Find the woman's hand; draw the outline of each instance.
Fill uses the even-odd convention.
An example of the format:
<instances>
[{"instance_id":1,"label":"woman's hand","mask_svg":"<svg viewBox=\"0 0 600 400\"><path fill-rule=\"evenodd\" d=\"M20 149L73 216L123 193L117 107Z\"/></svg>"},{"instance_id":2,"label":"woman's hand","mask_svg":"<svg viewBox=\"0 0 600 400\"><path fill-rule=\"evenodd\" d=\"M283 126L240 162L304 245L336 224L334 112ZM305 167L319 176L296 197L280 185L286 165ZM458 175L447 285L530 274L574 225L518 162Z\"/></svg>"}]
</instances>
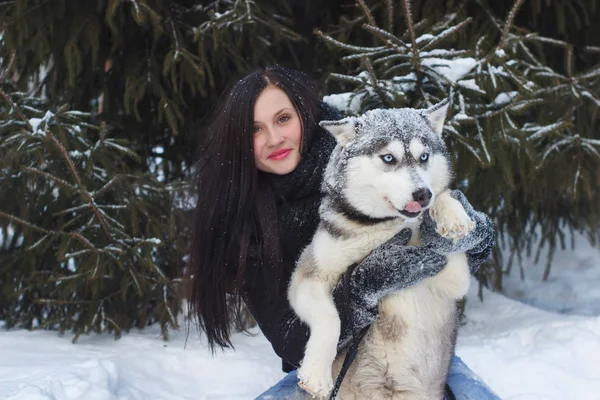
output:
<instances>
[{"instance_id":1,"label":"woman's hand","mask_svg":"<svg viewBox=\"0 0 600 400\"><path fill-rule=\"evenodd\" d=\"M351 267L342 278L333 292L333 297L342 322L340 340L337 348L345 346L351 338L352 334L371 324L376 319L378 312L378 303L381 298L389 294L411 286L425 278L433 276L444 268L447 261L445 256L427 248L411 246L407 245L411 237L411 229L405 229L373 251L357 265Z\"/></svg>"},{"instance_id":2,"label":"woman's hand","mask_svg":"<svg viewBox=\"0 0 600 400\"><path fill-rule=\"evenodd\" d=\"M493 249L495 238L495 231L494 226L490 218L485 214L481 212L475 211L464 195L460 190L453 190L451 196L460 202L468 215L475 224L474 229L467 235L455 241L442 237L436 230L436 224L427 211L423 217L423 221L420 226L420 233L421 245L443 255L455 252L466 252L469 260L471 271L473 274L479 267L489 256Z\"/></svg>"}]
</instances>

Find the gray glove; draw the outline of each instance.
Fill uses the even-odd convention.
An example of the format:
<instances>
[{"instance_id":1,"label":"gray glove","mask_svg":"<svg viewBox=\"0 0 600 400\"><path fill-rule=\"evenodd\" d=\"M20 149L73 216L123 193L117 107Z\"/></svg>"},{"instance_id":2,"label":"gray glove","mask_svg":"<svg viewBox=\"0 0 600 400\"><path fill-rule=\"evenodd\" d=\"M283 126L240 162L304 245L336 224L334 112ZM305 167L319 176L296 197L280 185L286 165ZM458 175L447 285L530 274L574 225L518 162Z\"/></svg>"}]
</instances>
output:
<instances>
[{"instance_id":1,"label":"gray glove","mask_svg":"<svg viewBox=\"0 0 600 400\"><path fill-rule=\"evenodd\" d=\"M338 345L340 349L346 345L355 333L370 325L377 317L379 299L389 294L411 286L425 278L433 276L443 269L446 264L446 257L430 249L406 245L411 238L411 231L407 228L376 249L358 264L350 268L342 278L333 292L333 297L342 322L340 340Z\"/></svg>"},{"instance_id":2,"label":"gray glove","mask_svg":"<svg viewBox=\"0 0 600 400\"><path fill-rule=\"evenodd\" d=\"M436 231L436 223L433 221L428 212L424 213L423 220L420 226L420 237L422 246L430 249L440 254L445 255L454 252L466 252L469 261L469 265L472 273L476 272L482 263L488 259L493 249L495 241L495 229L492 221L487 215L481 212L475 211L464 195L460 190L453 190L450 195L461 203L467 214L475 223L475 228L466 236L460 239L455 242L439 235Z\"/></svg>"},{"instance_id":3,"label":"gray glove","mask_svg":"<svg viewBox=\"0 0 600 400\"><path fill-rule=\"evenodd\" d=\"M488 216L474 210L460 190L452 191L452 196L460 201L468 215L475 223L475 228L466 236L455 243L440 236L436 231L436 224L426 212L419 230L422 243L419 247L407 245L411 237L411 231L407 228L373 251L358 264L350 267L333 291L333 297L342 321L340 340L338 344L339 349L343 348L356 333L367 327L378 317L378 301L385 296L411 286L426 278L433 276L442 270L446 265L446 255L452 252L466 252L471 271L473 274L490 255L494 245L494 226Z\"/></svg>"}]
</instances>

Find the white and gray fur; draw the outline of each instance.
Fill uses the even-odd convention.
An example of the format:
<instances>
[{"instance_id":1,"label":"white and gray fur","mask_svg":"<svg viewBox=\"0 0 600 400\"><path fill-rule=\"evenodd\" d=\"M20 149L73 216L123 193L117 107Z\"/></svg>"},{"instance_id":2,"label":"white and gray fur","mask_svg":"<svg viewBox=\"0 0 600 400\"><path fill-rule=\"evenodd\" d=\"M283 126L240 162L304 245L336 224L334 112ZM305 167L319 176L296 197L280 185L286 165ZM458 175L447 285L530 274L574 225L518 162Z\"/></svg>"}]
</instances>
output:
<instances>
[{"instance_id":1,"label":"white and gray fur","mask_svg":"<svg viewBox=\"0 0 600 400\"><path fill-rule=\"evenodd\" d=\"M463 237L473 228L473 224L460 203L449 195L448 186L452 180L451 164L441 136L448 103L444 101L426 110L404 109L372 110L359 117L349 117L339 121L324 121L320 124L335 137L338 143L332 154L324 176L323 188L325 195L319 210L321 222L311 242L302 252L291 280L288 294L291 305L301 320L310 326L310 335L298 375L301 387L316 397L328 396L345 354L337 354L337 345L340 333L340 321L332 296L332 289L350 265L359 262L373 250L407 227L414 230L410 245L418 244L418 229L421 215L406 214L406 207L417 190L429 190L433 196L422 212L429 211L436 222L439 234L451 238ZM456 339L457 319L456 301L466 295L470 277L465 253L453 253L448 256L448 264L440 273L409 288L379 299L379 318L370 328L338 394L341 399L441 399ZM383 155L392 155L397 162L390 164L383 161ZM420 161L425 152L430 156L425 163Z\"/></svg>"}]
</instances>

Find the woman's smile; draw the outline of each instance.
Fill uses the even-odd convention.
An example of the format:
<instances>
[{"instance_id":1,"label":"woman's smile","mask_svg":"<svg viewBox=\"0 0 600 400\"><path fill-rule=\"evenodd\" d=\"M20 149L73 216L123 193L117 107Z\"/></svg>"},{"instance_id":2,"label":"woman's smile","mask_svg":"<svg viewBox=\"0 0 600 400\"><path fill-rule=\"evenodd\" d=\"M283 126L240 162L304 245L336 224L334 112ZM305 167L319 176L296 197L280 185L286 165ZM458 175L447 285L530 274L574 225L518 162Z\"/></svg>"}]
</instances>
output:
<instances>
[{"instance_id":1,"label":"woman's smile","mask_svg":"<svg viewBox=\"0 0 600 400\"><path fill-rule=\"evenodd\" d=\"M278 150L270 154L268 158L272 160L282 160L284 159L291 153L292 149L286 148L288 149L284 149Z\"/></svg>"}]
</instances>

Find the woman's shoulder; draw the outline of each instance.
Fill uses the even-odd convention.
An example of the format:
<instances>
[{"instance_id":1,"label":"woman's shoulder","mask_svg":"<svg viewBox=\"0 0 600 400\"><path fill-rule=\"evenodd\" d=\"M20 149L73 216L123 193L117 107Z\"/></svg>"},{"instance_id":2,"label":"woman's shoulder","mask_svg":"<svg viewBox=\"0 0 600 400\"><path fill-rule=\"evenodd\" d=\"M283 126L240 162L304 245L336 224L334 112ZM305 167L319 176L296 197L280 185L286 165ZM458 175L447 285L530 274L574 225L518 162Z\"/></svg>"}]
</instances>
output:
<instances>
[{"instance_id":1,"label":"woman's shoulder","mask_svg":"<svg viewBox=\"0 0 600 400\"><path fill-rule=\"evenodd\" d=\"M342 119L346 117L339 109L331 105L324 101L319 102L319 109L320 113L318 121L326 121L338 120Z\"/></svg>"}]
</instances>

